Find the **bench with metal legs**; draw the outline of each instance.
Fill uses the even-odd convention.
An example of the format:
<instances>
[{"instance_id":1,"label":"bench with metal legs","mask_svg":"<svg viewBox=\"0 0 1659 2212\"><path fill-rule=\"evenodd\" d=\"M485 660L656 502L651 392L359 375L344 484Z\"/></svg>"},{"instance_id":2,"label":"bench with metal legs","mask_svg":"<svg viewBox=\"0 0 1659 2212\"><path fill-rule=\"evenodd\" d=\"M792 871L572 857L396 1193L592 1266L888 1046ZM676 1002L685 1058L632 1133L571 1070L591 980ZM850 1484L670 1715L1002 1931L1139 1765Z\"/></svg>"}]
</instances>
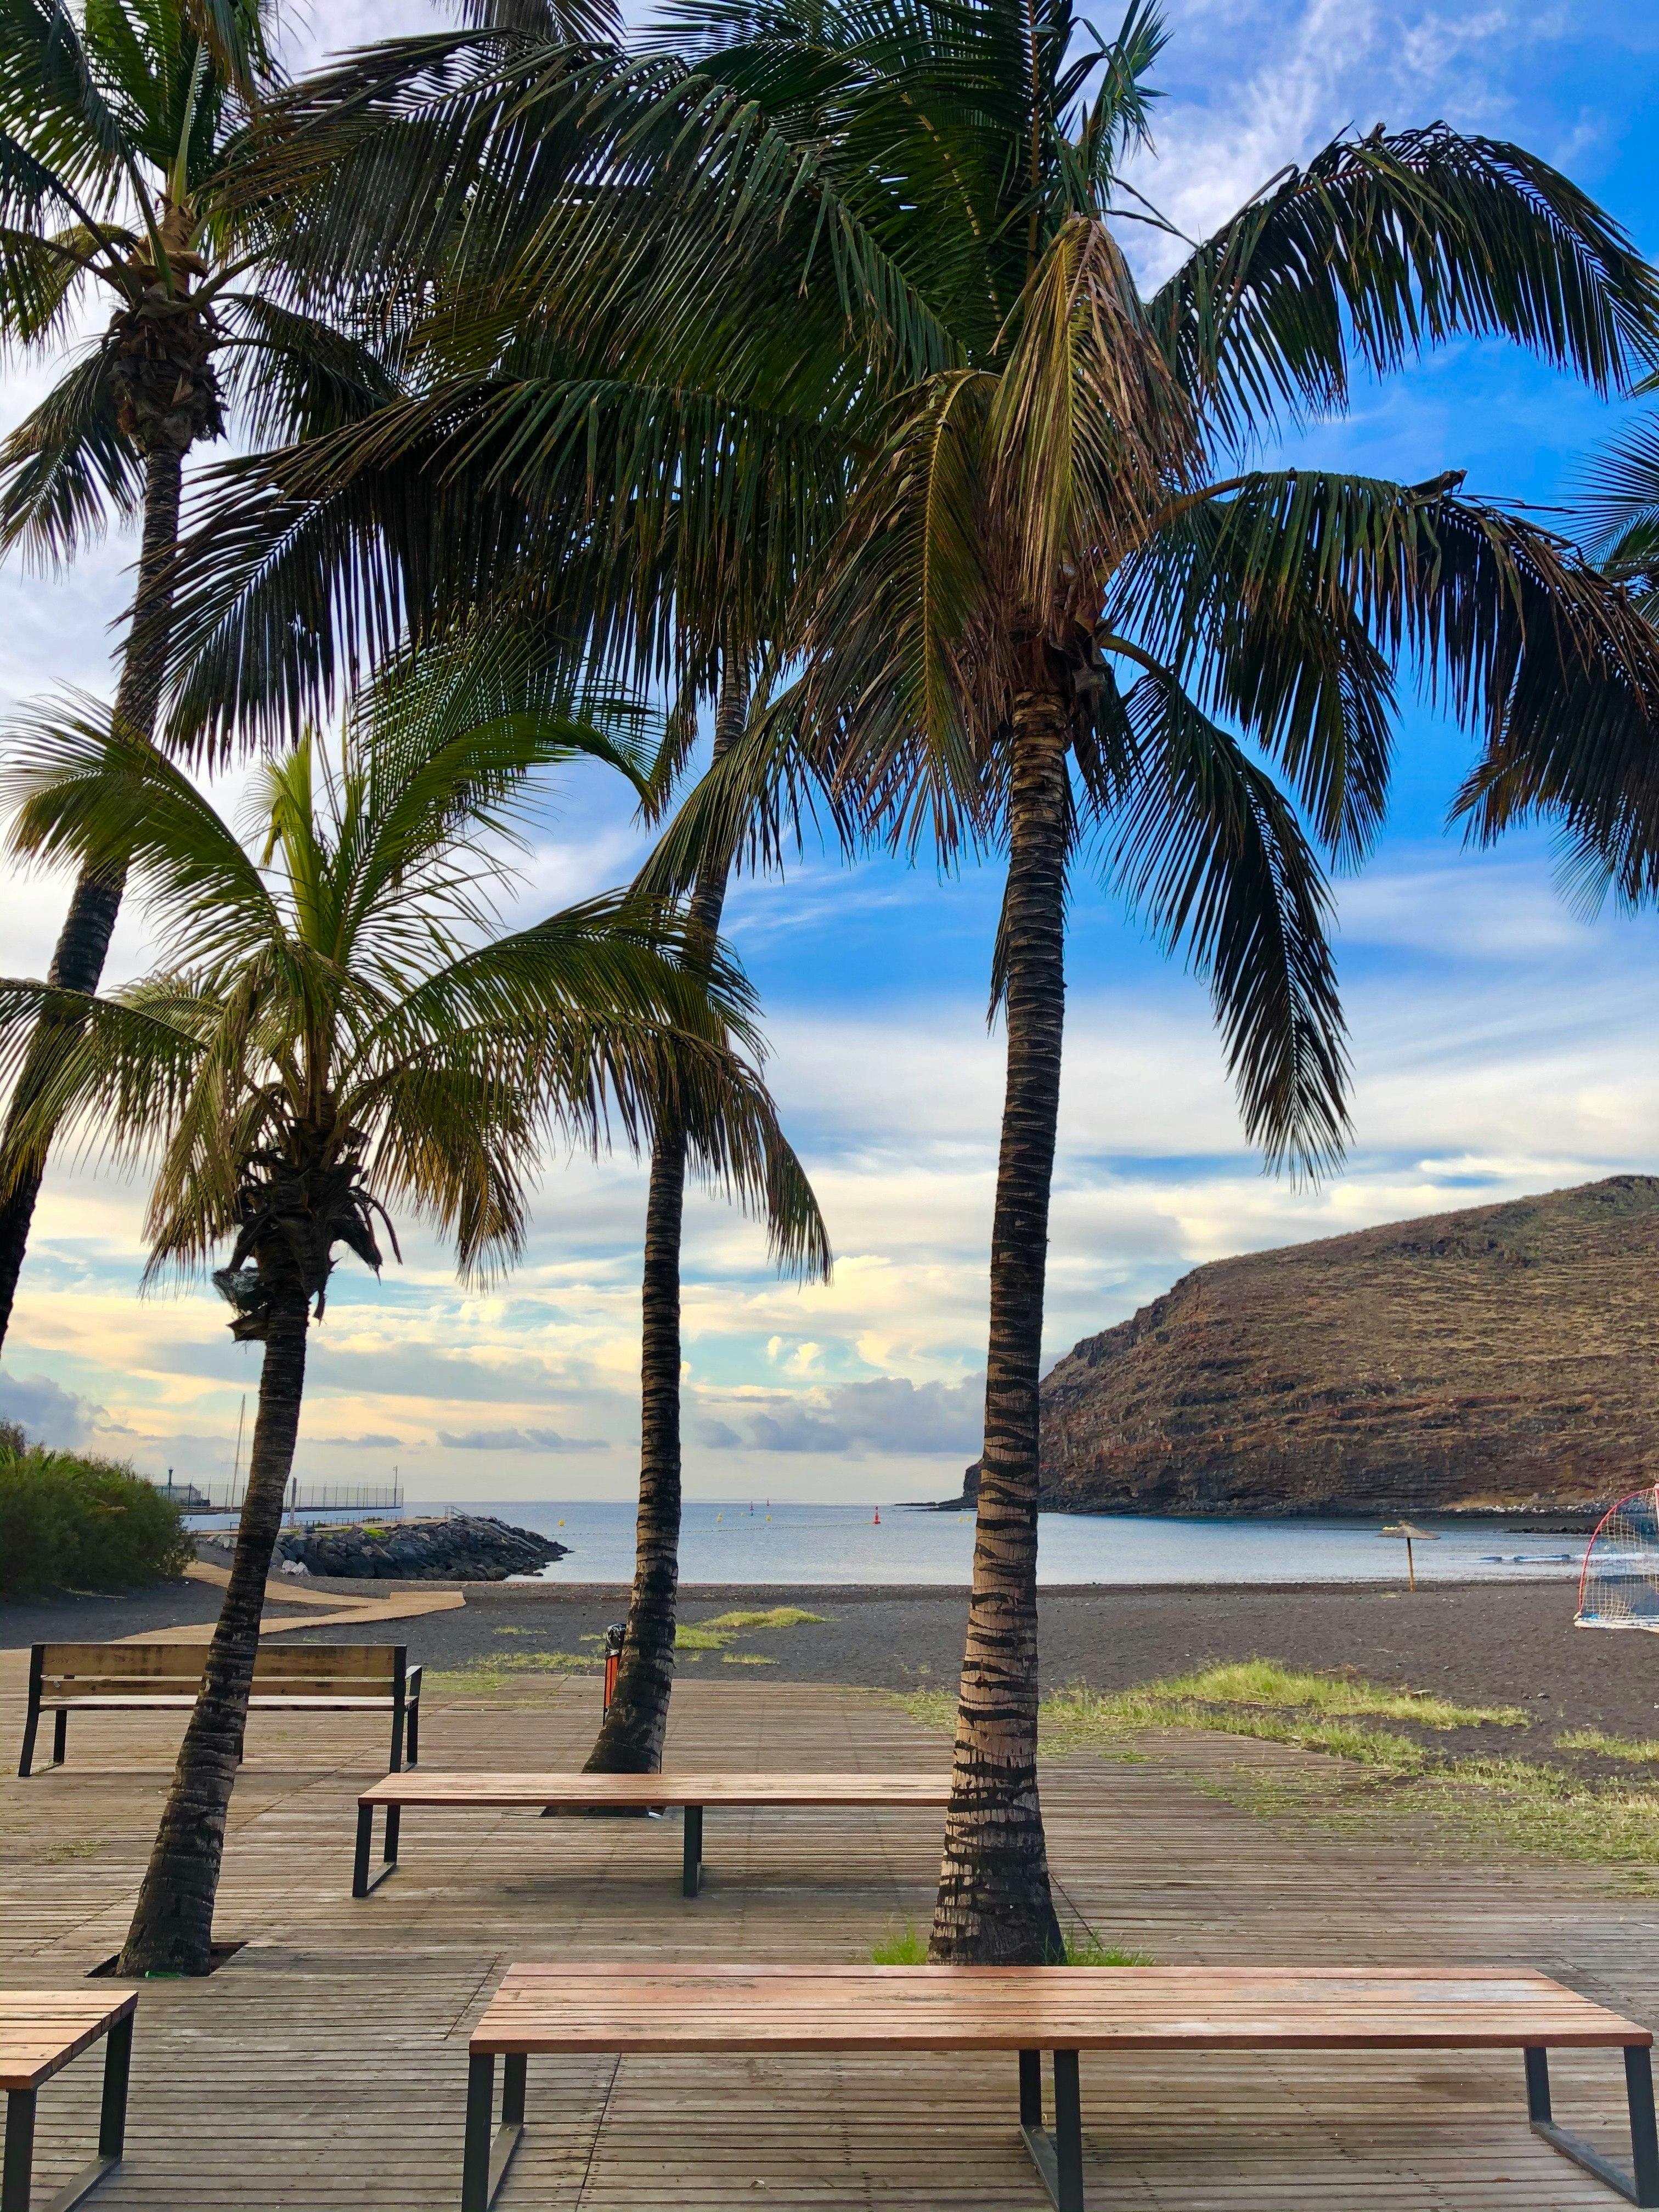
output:
<instances>
[{"instance_id":1,"label":"bench with metal legs","mask_svg":"<svg viewBox=\"0 0 1659 2212\"><path fill-rule=\"evenodd\" d=\"M102 2035L106 2047L97 2155L38 2212L68 2212L123 2161L137 1995L131 1992L109 2004L100 1993L75 1992L7 1992L0 1996L0 2082L8 2092L3 2167L0 2171L0 2212L30 2212L37 2100L41 2084Z\"/></svg>"},{"instance_id":2,"label":"bench with metal legs","mask_svg":"<svg viewBox=\"0 0 1659 2212\"><path fill-rule=\"evenodd\" d=\"M392 1772L359 1796L352 1894L364 1899L398 1868L400 1811L407 1807L499 1811L516 1808L585 1814L658 1813L666 1808L683 1808L682 1892L695 1899L702 1888L704 1814L708 1807L904 1809L946 1805L951 1778L850 1773L686 1773L486 1772ZM371 1871L374 1814L380 1808L387 1814L381 1863ZM410 1767L415 1765L415 1720L411 1713Z\"/></svg>"},{"instance_id":3,"label":"bench with metal legs","mask_svg":"<svg viewBox=\"0 0 1659 2212\"><path fill-rule=\"evenodd\" d=\"M1522 2051L1531 2124L1542 2140L1640 2208L1659 2208L1659 2135L1656 2131L1650 2031L1534 1972L1393 1969L757 1966L565 1963L510 1967L471 2038L462 2212L487 2212L523 2129L527 2056L828 2052L1017 2052L1020 2134L1056 2212L1085 2212L1079 2059L1080 2051L1441 2051L1468 2049ZM1551 2112L1547 2047L1622 2051L1633 2155L1629 2172L1556 2125ZM1053 2053L1054 2124L1043 2125L1042 2053ZM499 2126L492 2111L495 2057L505 2057L508 2073Z\"/></svg>"},{"instance_id":4,"label":"bench with metal legs","mask_svg":"<svg viewBox=\"0 0 1659 2212\"><path fill-rule=\"evenodd\" d=\"M195 1704L210 1646L204 1644L38 1644L32 1648L24 1729L18 1770L20 1778L63 1767L66 1758L68 1718L71 1709L101 1713L191 1711ZM390 1766L393 1774L417 1764L422 1668L407 1666L406 1647L397 1645L324 1645L269 1648L262 1644L256 1658L248 1710L292 1712L384 1711L391 1719ZM51 1766L35 1770L34 1753L40 1718L49 1712L54 1723Z\"/></svg>"}]
</instances>

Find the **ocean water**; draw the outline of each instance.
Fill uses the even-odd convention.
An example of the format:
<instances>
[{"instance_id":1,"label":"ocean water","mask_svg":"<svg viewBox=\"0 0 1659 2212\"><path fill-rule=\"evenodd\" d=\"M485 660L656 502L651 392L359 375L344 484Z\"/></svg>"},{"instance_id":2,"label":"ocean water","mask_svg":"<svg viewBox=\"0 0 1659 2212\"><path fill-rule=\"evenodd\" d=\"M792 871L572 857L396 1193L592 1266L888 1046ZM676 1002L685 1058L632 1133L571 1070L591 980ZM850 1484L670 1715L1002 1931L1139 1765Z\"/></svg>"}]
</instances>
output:
<instances>
[{"instance_id":1,"label":"ocean water","mask_svg":"<svg viewBox=\"0 0 1659 2212\"><path fill-rule=\"evenodd\" d=\"M1040 1516L1038 1580L1048 1584L1233 1583L1406 1579L1405 1545L1380 1536L1381 1521L1215 1520L1045 1514ZM758 1499L686 1504L680 1546L681 1575L689 1583L967 1585L971 1571L973 1515L920 1513L884 1506L852 1505L783 1504ZM1577 1577L1585 1540L1519 1535L1514 1527L1535 1516L1516 1516L1513 1522L1426 1522L1439 1539L1413 1547L1420 1580ZM627 1582L634 1567L634 1508L623 1501L527 1502L520 1500L465 1505L554 1537L571 1548L538 1578L553 1582Z\"/></svg>"}]
</instances>

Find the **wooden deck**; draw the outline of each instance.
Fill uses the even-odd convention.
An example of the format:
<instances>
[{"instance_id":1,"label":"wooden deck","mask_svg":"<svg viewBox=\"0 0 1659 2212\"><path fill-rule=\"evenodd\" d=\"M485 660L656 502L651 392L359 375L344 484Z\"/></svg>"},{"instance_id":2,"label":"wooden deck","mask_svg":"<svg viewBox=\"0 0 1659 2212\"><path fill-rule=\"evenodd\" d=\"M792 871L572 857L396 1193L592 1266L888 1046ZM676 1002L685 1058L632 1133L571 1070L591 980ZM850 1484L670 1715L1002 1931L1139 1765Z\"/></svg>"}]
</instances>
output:
<instances>
[{"instance_id":1,"label":"wooden deck","mask_svg":"<svg viewBox=\"0 0 1659 2212\"><path fill-rule=\"evenodd\" d=\"M510 1962L619 1958L644 1962L853 1961L906 1917L926 1923L938 1861L938 1812L726 1812L708 1823L702 1897L678 1895L678 1825L539 1819L534 1810L423 1814L419 1856L367 1906L349 1896L356 1796L385 1769L380 1720L254 1715L234 1801L217 1932L246 1946L207 1982L145 1984L140 2002L125 2165L97 2200L111 2212L337 2212L457 2205L469 2031ZM1643 2023L1659 2023L1659 1902L1620 1893L1593 1871L1469 1863L1255 1818L1198 1787L1206 1773L1285 1771L1309 1755L1239 1740L1194 1736L1127 1765L1082 1757L1053 1766L1044 1787L1062 1917L1079 1932L1146 1951L1161 1964L1535 1966ZM684 2054L532 2060L532 2122L498 2203L501 2212L721 2212L759 2202L790 2212L1044 2212L1015 2123L1011 2061L998 2054L722 2057ZM1522 2069L1515 2053L1127 2053L1083 2057L1085 2180L1091 2212L1607 2212L1620 2201L1528 2134ZM118 1948L180 1730L175 1716L85 1717L75 1766L0 1789L0 1980L11 1988L69 1987ZM945 1747L882 1699L811 1686L688 1680L679 1686L668 1753L678 1766L914 1772L933 1769ZM596 1722L597 1682L578 1678L465 1698L428 1691L422 1764L483 1771L579 1765ZM1617 2054L1562 2051L1553 2064L1557 2115L1613 2156L1628 2153ZM41 2093L36 2170L42 2195L78 2166L97 2116L97 2068L70 2067ZM0 1728L21 1732L23 1673L0 1654Z\"/></svg>"}]
</instances>

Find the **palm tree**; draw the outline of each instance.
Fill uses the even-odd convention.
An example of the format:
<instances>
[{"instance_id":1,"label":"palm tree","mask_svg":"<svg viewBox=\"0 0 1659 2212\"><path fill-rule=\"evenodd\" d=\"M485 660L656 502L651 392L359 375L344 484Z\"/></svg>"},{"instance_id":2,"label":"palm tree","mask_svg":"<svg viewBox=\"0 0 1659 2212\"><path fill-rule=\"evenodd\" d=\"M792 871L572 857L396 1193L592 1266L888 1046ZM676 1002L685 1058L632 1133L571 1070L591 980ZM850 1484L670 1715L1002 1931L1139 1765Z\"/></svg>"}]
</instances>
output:
<instances>
[{"instance_id":1,"label":"palm tree","mask_svg":"<svg viewBox=\"0 0 1659 2212\"><path fill-rule=\"evenodd\" d=\"M621 1665L586 1771L654 1771L660 1768L672 1683L681 1511L681 1413L680 1260L686 1149L684 1132L660 1121L653 1146L642 1269L641 1455L635 1566ZM800 831L810 794L802 786L811 771L796 726L769 710L770 669L752 699L745 658L731 646L720 686L709 764L635 882L637 893L684 903L688 933L694 945L715 943L731 873L744 860L762 867L778 864L787 829ZM688 701L682 699L659 755L647 817L664 812L684 759ZM828 1280L831 1257L826 1243L808 1255L798 1271L805 1277Z\"/></svg>"},{"instance_id":2,"label":"palm tree","mask_svg":"<svg viewBox=\"0 0 1659 2212\"><path fill-rule=\"evenodd\" d=\"M1115 182L1125 149L1146 139L1158 17L1137 3L1115 41L1081 52L1070 4L819 7L684 0L672 28L777 130L817 149L817 173L884 246L951 336L953 359L890 403L880 454L861 471L838 545L808 586L802 622L810 713L837 736L842 782L901 845L996 843L1009 857L993 991L1007 1020L1007 1079L993 1237L985 1443L951 1802L930 1953L936 1960L1031 1961L1060 1955L1036 1785L1036 1510L1044 1273L1063 1030L1065 901L1091 842L1113 887L1208 980L1249 1134L1291 1170L1315 1174L1340 1156L1346 1061L1314 839L1340 860L1363 855L1386 805L1395 662L1413 657L1465 720L1514 731L1565 689L1585 714L1642 696L1655 656L1601 580L1524 522L1459 496L1455 474L1416 487L1240 466L1252 442L1343 404L1354 355L1379 373L1455 330L1500 331L1606 388L1659 332L1659 292L1624 237L1567 181L1516 148L1432 129L1336 141L1305 167L1281 173L1149 299L1139 295L1109 220L1147 212Z\"/></svg>"},{"instance_id":3,"label":"palm tree","mask_svg":"<svg viewBox=\"0 0 1659 2212\"><path fill-rule=\"evenodd\" d=\"M37 727L14 743L9 768L15 853L136 871L173 957L157 974L108 997L17 980L0 986L0 1034L14 1066L40 1013L72 1018L74 1042L20 1123L17 1153L25 1162L60 1122L129 1158L160 1152L149 1204L149 1274L202 1267L228 1243L213 1280L233 1308L232 1334L264 1346L249 1478L231 1577L121 1962L125 1972L208 1971L214 1893L257 1644L261 1604L297 1433L308 1332L342 1244L378 1272L392 1208L404 1208L452 1238L463 1275L489 1277L522 1249L529 1188L551 1136L593 1150L613 1119L631 1145L671 1118L700 1170L770 1217L786 1261L819 1247L823 1226L753 1066L752 999L726 957L659 908L626 895L596 900L505 936L493 933L490 897L509 878L510 837L534 771L580 752L629 759L548 688L541 657L503 677L494 647L479 638L428 665L398 665L349 717L337 756L312 737L260 775L249 837L238 837L178 766L114 718Z\"/></svg>"},{"instance_id":4,"label":"palm tree","mask_svg":"<svg viewBox=\"0 0 1659 2212\"><path fill-rule=\"evenodd\" d=\"M1659 334L1655 281L1622 234L1565 179L1517 147L1434 127L1337 139L1305 167L1285 171L1144 299L1109 228L1148 211L1115 182L1126 149L1146 137L1158 18L1137 4L1115 41L1088 43L1067 0L790 5L686 0L666 32L695 64L507 44L384 53L353 64L350 147L302 127L295 159L384 179L415 148L426 167L385 199L386 268L446 266L468 306L429 319L425 385L376 428L252 461L227 485L235 526L191 552L187 714L280 716L325 675L341 622L307 620L298 685L268 647L300 606L354 603L373 541L416 606L458 604L532 540L606 645L708 658L722 622L809 656L805 711L838 788L901 845L1006 844L1010 874L994 973L1010 1034L975 1586L934 1956L1039 1960L1057 1949L1036 1779L1035 1509L1044 1255L1062 1030L1065 884L1097 830L1110 878L1209 979L1251 1134L1290 1166L1315 1172L1340 1151L1345 1062L1316 842L1344 861L1362 857L1386 805L1395 662L1413 656L1463 718L1512 732L1637 696L1651 649L1602 579L1524 521L1460 495L1455 472L1416 487L1246 466L1253 444L1344 404L1354 362L1381 374L1455 332L1501 333L1607 389ZM771 522L774 566L805 574L789 614L740 526L755 510ZM307 250L343 255L345 195L328 203ZM411 522L404 486L416 476L438 489Z\"/></svg>"},{"instance_id":5,"label":"palm tree","mask_svg":"<svg viewBox=\"0 0 1659 2212\"><path fill-rule=\"evenodd\" d=\"M384 399L392 381L370 350L280 297L281 231L253 169L254 120L279 83L258 0L120 0L96 9L71 9L67 0L0 0L0 338L40 350L70 337L91 294L114 300L112 320L0 448L0 552L15 548L49 563L65 560L111 518L141 522L141 550L114 713L131 732L151 734L164 682L185 460L198 443L222 434L228 404L258 438L323 430ZM78 880L49 973L70 994L96 989L123 893L119 873ZM0 1341L3 1343L40 1185L37 1173L15 1179L0 1217ZM55 1023L43 1030L21 1075L12 1120L42 1082L58 1036Z\"/></svg>"}]
</instances>

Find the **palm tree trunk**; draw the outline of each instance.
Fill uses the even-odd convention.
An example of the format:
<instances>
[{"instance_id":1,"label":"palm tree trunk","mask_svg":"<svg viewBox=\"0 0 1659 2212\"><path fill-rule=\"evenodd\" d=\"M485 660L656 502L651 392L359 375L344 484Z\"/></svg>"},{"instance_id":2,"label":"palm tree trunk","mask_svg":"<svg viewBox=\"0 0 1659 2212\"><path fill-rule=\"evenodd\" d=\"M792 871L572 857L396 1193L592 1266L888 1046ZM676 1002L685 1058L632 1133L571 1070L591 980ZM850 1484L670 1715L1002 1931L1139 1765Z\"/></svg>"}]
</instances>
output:
<instances>
[{"instance_id":1,"label":"palm tree trunk","mask_svg":"<svg viewBox=\"0 0 1659 2212\"><path fill-rule=\"evenodd\" d=\"M646 1220L642 1279L641 1462L635 1571L623 1649L613 1696L585 1767L586 1771L654 1772L660 1771L672 1683L676 1630L682 1471L680 1406L680 1256L687 1146L684 1130L665 1119L653 1139ZM721 855L699 870L689 908L691 943L705 938L712 951L723 910L730 863ZM748 706L746 670L733 653L724 673L712 757L718 762L741 732Z\"/></svg>"},{"instance_id":2,"label":"palm tree trunk","mask_svg":"<svg viewBox=\"0 0 1659 2212\"><path fill-rule=\"evenodd\" d=\"M686 1148L684 1133L672 1126L659 1130L653 1143L646 1220L642 1285L641 1452L635 1567L624 1645L615 1690L584 1771L596 1772L654 1772L660 1770L674 1667L681 1492L680 1382L680 1251Z\"/></svg>"},{"instance_id":3,"label":"palm tree trunk","mask_svg":"<svg viewBox=\"0 0 1659 2212\"><path fill-rule=\"evenodd\" d=\"M266 1583L295 1453L306 1364L308 1303L303 1282L290 1256L283 1253L270 1271L274 1279L247 1486L228 1586L210 1646L203 1682L179 1755L168 1796L119 1963L121 1975L155 1973L202 1975L210 1971L213 1913L231 1795L240 1754Z\"/></svg>"},{"instance_id":4,"label":"palm tree trunk","mask_svg":"<svg viewBox=\"0 0 1659 2212\"><path fill-rule=\"evenodd\" d=\"M170 635L184 452L170 441L154 447L147 456L144 521L137 580L123 669L115 703L115 718L147 737L153 735L161 696ZM47 975L49 982L65 990L91 994L98 986L122 899L125 878L82 873ZM0 1347L5 1340L46 1162L39 1157L18 1176L0 1208ZM17 1110L38 1090L64 1029L48 1017L37 1026L16 1085L0 1145L0 1158L9 1152Z\"/></svg>"},{"instance_id":5,"label":"palm tree trunk","mask_svg":"<svg viewBox=\"0 0 1659 2212\"><path fill-rule=\"evenodd\" d=\"M984 1453L979 1484L972 1593L957 1713L951 1795L929 1954L933 1963L1039 1964L1064 1959L1064 1947L1053 1904L1036 1779L1038 1667L1036 1589L1039 1377L1050 1191L1059 1099L1065 991L1063 949L1069 727L1064 700L1048 690L1016 696L1011 807L1011 852L1004 916L1007 1075L993 1233Z\"/></svg>"}]
</instances>

